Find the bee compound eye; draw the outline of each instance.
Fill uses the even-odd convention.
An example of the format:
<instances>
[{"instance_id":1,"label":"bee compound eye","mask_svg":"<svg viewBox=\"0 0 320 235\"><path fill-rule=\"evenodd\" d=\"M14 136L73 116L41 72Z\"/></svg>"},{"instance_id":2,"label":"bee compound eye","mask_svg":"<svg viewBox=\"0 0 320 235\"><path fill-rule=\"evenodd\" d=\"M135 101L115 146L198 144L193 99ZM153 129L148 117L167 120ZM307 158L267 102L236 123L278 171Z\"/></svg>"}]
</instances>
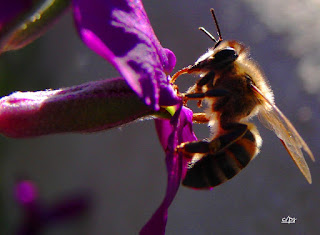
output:
<instances>
[{"instance_id":1,"label":"bee compound eye","mask_svg":"<svg viewBox=\"0 0 320 235\"><path fill-rule=\"evenodd\" d=\"M219 65L225 65L233 62L238 58L238 54L237 53L234 49L229 47L229 48L222 49L222 50L217 52L214 56L214 62Z\"/></svg>"}]
</instances>

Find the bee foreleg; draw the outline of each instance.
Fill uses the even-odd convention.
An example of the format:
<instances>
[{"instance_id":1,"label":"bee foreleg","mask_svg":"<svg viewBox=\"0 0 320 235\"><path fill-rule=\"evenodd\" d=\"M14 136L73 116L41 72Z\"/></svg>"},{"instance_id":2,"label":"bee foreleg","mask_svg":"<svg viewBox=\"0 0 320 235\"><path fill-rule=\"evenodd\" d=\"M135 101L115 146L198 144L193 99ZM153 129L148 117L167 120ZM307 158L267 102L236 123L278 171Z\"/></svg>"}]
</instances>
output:
<instances>
[{"instance_id":1,"label":"bee foreleg","mask_svg":"<svg viewBox=\"0 0 320 235\"><path fill-rule=\"evenodd\" d=\"M190 73L190 69L192 68L191 64L190 66L184 68L175 73L172 77L170 81L171 84L174 84L176 80L179 76L183 74Z\"/></svg>"}]
</instances>

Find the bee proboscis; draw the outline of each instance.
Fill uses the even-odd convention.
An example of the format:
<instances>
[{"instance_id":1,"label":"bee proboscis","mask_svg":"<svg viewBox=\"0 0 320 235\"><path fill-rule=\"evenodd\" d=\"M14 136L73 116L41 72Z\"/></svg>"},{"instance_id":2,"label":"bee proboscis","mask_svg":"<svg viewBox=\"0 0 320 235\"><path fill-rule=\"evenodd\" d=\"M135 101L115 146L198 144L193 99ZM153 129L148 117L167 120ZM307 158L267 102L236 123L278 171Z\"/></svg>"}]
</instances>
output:
<instances>
[{"instance_id":1,"label":"bee proboscis","mask_svg":"<svg viewBox=\"0 0 320 235\"><path fill-rule=\"evenodd\" d=\"M200 75L200 79L185 93L179 93L186 103L190 100L198 100L198 106L202 107L202 101L206 102L207 106L205 113L194 113L193 121L199 123L209 123L213 135L209 140L205 140L183 143L177 147L177 151L182 152L191 158L186 175L182 183L186 186L202 189L211 188L225 182L240 172L259 152L262 140L254 124L247 122L250 118L258 114L260 121L277 135L295 163L310 184L312 181L309 169L302 152L303 149L314 162L314 157L310 149L291 123L275 104L272 91L259 67L249 56L248 49L241 43L234 40L223 40L217 20L213 9L210 9L217 29L218 40L202 27L198 28L214 41L215 45L199 58L194 64L180 70L172 76L171 81L172 85L180 75L188 73Z\"/></svg>"}]
</instances>

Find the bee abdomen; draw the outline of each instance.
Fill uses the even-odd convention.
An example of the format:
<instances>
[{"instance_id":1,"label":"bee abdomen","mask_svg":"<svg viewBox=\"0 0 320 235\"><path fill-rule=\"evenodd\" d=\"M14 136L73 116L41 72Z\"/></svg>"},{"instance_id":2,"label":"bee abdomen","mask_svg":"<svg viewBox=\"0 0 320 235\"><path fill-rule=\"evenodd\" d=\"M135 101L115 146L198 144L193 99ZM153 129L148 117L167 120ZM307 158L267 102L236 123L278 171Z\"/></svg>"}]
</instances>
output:
<instances>
[{"instance_id":1,"label":"bee abdomen","mask_svg":"<svg viewBox=\"0 0 320 235\"><path fill-rule=\"evenodd\" d=\"M235 142L222 151L215 154L208 154L204 156L198 161L189 169L188 169L185 177L183 181L183 185L194 188L203 189L211 188L221 184L232 178L242 170L254 157L258 153L259 149L256 139L253 133L249 129L244 136L240 139Z\"/></svg>"}]
</instances>

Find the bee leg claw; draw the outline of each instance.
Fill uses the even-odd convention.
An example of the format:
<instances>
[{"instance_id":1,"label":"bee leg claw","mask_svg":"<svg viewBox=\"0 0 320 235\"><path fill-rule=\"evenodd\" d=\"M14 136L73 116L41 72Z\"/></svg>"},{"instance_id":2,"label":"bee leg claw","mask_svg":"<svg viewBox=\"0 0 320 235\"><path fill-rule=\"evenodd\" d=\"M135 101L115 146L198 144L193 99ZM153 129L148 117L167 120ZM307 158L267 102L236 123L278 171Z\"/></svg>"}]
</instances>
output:
<instances>
[{"instance_id":1,"label":"bee leg claw","mask_svg":"<svg viewBox=\"0 0 320 235\"><path fill-rule=\"evenodd\" d=\"M176 147L176 151L187 154L202 153L208 153L209 151L209 142L205 141L195 141L193 142L189 142L183 143Z\"/></svg>"},{"instance_id":2,"label":"bee leg claw","mask_svg":"<svg viewBox=\"0 0 320 235\"><path fill-rule=\"evenodd\" d=\"M212 140L209 144L210 153L213 154L217 152L221 149L221 143L219 138Z\"/></svg>"},{"instance_id":3,"label":"bee leg claw","mask_svg":"<svg viewBox=\"0 0 320 235\"><path fill-rule=\"evenodd\" d=\"M184 146L185 143L181 143L183 144L178 145L175 150L177 152L183 152Z\"/></svg>"}]
</instances>

